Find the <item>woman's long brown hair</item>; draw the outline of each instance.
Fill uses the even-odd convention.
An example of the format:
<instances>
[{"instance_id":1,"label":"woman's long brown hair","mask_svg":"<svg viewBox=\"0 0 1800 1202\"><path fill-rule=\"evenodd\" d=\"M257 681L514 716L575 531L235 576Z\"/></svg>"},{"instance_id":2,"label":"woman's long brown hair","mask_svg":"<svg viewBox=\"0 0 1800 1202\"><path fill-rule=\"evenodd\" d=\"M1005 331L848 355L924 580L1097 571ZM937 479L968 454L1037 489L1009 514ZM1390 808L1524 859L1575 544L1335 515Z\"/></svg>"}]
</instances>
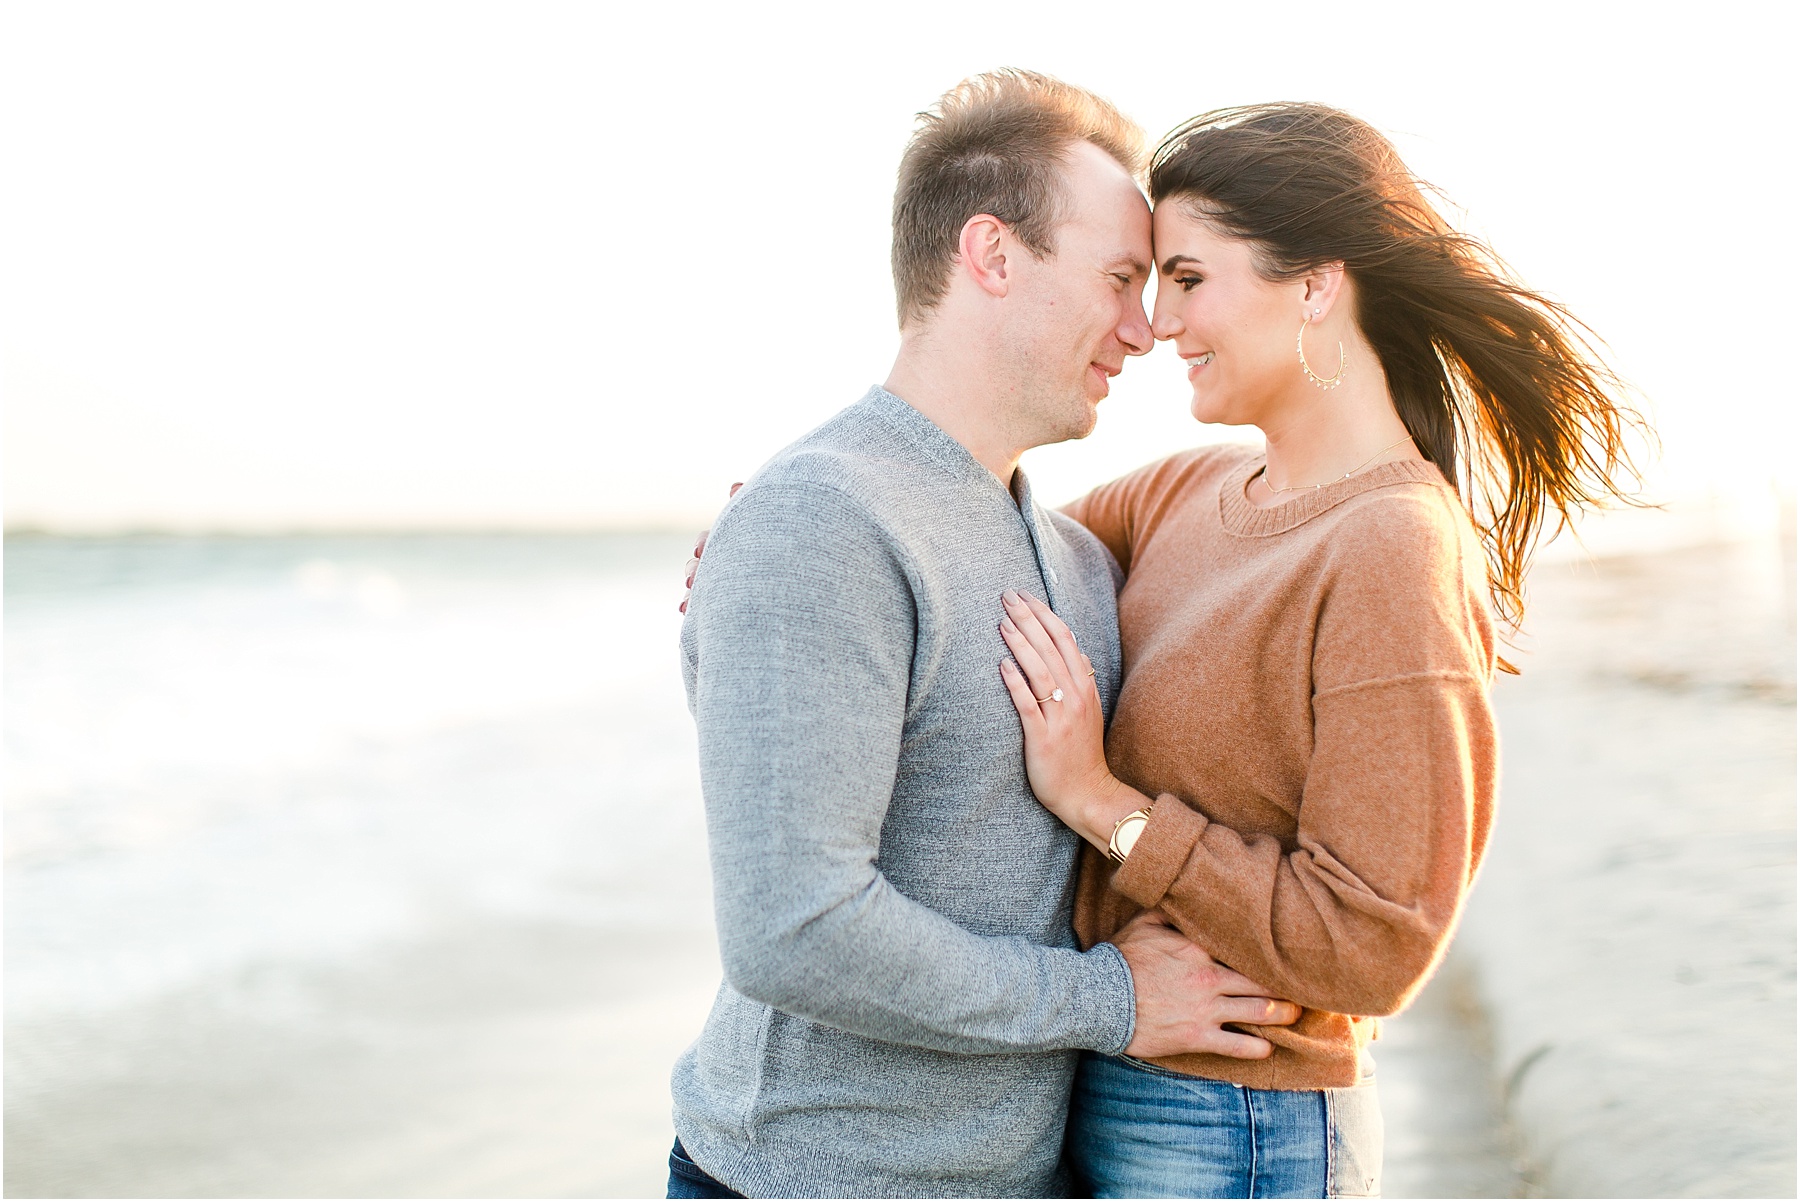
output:
<instances>
[{"instance_id":1,"label":"woman's long brown hair","mask_svg":"<svg viewBox=\"0 0 1800 1202\"><path fill-rule=\"evenodd\" d=\"M1638 482L1626 442L1631 433L1651 434L1641 416L1623 401L1624 387L1596 355L1591 332L1559 304L1522 286L1484 243L1450 228L1390 142L1365 121L1316 103L1278 103L1219 110L1193 118L1167 136L1151 158L1150 190L1157 205L1173 199L1231 235L1253 243L1259 270L1269 279L1289 279L1340 261L1356 287L1355 321L1379 357L1397 412L1422 454L1436 464L1464 501L1486 548L1490 591L1496 614L1516 629L1523 617L1525 573L1548 518L1559 532L1580 508L1632 500L1622 481Z\"/></svg>"}]
</instances>

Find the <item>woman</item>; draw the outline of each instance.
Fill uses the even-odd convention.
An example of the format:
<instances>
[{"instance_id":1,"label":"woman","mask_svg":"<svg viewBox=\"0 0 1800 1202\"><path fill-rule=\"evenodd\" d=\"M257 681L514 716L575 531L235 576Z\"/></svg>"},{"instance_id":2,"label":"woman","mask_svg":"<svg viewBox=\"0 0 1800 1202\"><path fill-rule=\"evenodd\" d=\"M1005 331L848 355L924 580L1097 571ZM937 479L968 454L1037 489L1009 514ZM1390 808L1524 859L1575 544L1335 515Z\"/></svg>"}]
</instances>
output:
<instances>
[{"instance_id":1,"label":"woman","mask_svg":"<svg viewBox=\"0 0 1800 1202\"><path fill-rule=\"evenodd\" d=\"M1088 1054L1077 1080L1067 1145L1074 1170L1095 1196L1363 1196L1378 1193L1382 1130L1365 1042L1418 991L1442 956L1486 844L1495 793L1496 734L1486 692L1498 661L1489 604L1516 626L1528 559L1545 520L1620 494L1624 434L1636 421L1562 309L1512 282L1481 245L1447 228L1387 140L1361 121L1321 105L1275 104L1205 114L1174 131L1154 154L1151 175L1158 285L1153 332L1187 359L1198 421L1260 427L1267 451L1215 446L1177 455L1094 491L1067 510L1105 541L1129 574L1119 599L1126 677L1106 744L1089 666L1066 629L1041 602L1009 594L1001 630L1016 660L1001 669L1022 718L1031 783L1041 801L1088 841L1075 921L1085 947L1107 939L1142 910L1175 925L1223 962L1305 1008L1293 1027L1253 1028L1274 1050L1260 1062L1194 1055L1153 1063Z\"/></svg>"}]
</instances>

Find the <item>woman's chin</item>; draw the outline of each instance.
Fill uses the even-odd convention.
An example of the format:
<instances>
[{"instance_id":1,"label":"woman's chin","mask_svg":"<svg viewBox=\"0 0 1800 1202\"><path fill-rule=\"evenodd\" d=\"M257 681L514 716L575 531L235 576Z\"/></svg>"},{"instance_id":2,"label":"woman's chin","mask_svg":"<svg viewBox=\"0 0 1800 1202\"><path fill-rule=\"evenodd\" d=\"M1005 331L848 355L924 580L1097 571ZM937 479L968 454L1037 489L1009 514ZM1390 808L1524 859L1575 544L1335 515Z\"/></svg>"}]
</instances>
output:
<instances>
[{"instance_id":1,"label":"woman's chin","mask_svg":"<svg viewBox=\"0 0 1800 1202\"><path fill-rule=\"evenodd\" d=\"M1218 402L1217 398L1196 392L1191 401L1190 412L1196 421L1205 424L1229 424L1229 416L1226 406Z\"/></svg>"}]
</instances>

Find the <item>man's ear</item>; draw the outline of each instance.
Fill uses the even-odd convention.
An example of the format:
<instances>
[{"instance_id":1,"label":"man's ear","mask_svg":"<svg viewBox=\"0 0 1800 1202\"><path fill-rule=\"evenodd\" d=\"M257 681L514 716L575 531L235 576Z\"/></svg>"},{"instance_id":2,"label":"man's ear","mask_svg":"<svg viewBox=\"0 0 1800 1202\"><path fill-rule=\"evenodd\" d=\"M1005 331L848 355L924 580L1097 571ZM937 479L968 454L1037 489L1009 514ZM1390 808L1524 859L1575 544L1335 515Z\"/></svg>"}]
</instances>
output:
<instances>
[{"instance_id":1,"label":"man's ear","mask_svg":"<svg viewBox=\"0 0 1800 1202\"><path fill-rule=\"evenodd\" d=\"M1012 240L1005 222L989 214L982 213L972 217L962 226L958 249L958 267L983 291L995 297L1005 297L1010 285L1007 267L1007 249Z\"/></svg>"},{"instance_id":2,"label":"man's ear","mask_svg":"<svg viewBox=\"0 0 1800 1202\"><path fill-rule=\"evenodd\" d=\"M1302 317L1314 323L1322 322L1330 316L1334 308L1344 301L1345 266L1343 262L1337 261L1317 266L1298 281L1301 291Z\"/></svg>"}]
</instances>

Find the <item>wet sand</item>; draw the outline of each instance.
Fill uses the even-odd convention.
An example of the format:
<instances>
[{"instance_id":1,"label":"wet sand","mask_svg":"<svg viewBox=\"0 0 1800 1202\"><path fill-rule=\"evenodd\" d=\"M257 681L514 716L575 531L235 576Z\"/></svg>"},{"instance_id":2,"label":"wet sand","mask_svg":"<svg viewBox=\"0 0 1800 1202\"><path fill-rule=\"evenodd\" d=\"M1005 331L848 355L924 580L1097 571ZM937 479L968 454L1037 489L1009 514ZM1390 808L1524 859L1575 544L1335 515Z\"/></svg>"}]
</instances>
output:
<instances>
[{"instance_id":1,"label":"wet sand","mask_svg":"<svg viewBox=\"0 0 1800 1202\"><path fill-rule=\"evenodd\" d=\"M1503 739L1502 805L1489 858L1458 942L1492 1026L1498 1078L1534 1180L1549 1196L1792 1196L1795 1189L1795 679L1793 535L1784 538L1544 569L1533 582L1534 653L1519 657L1526 674L1495 687Z\"/></svg>"},{"instance_id":2,"label":"wet sand","mask_svg":"<svg viewBox=\"0 0 1800 1202\"><path fill-rule=\"evenodd\" d=\"M1500 1198L1540 1196L1541 1190L1531 1175L1516 1131L1506 1117L1504 1095L1495 1075L1491 1025L1477 998L1472 968L1465 957L1455 952L1405 1015L1384 1024L1381 1037L1373 1047L1386 1133L1383 1195L1392 1198Z\"/></svg>"},{"instance_id":3,"label":"wet sand","mask_svg":"<svg viewBox=\"0 0 1800 1202\"><path fill-rule=\"evenodd\" d=\"M618 934L546 924L486 924L329 972L266 970L221 989L186 992L129 1014L9 1031L6 1181L8 1196L269 1197L642 1197L662 1195L669 1139L667 1068L702 1022L718 974L705 933L691 929ZM52 1074L35 1071L38 1058L54 1061Z\"/></svg>"},{"instance_id":4,"label":"wet sand","mask_svg":"<svg viewBox=\"0 0 1800 1202\"><path fill-rule=\"evenodd\" d=\"M668 1066L699 1029L718 977L708 937L692 927L621 938L590 929L522 924L470 929L330 973L264 970L229 988L185 993L131 1015L13 1032L6 1177L11 1196L659 1197L665 1180ZM1387 1132L1386 1195L1393 1197L1510 1197L1530 1194L1491 1072L1491 1049L1466 966L1453 962L1405 1017L1389 1025L1377 1049ZM56 1071L52 1081L31 1073L34 1050Z\"/></svg>"},{"instance_id":5,"label":"wet sand","mask_svg":"<svg viewBox=\"0 0 1800 1202\"><path fill-rule=\"evenodd\" d=\"M1502 805L1492 849L1449 962L1410 1011L1387 1024L1376 1050L1388 1127L1386 1193L1396 1197L1593 1196L1792 1196L1794 1189L1794 569L1791 525L1784 538L1542 566L1535 575L1520 678L1503 677L1494 691L1503 739Z\"/></svg>"},{"instance_id":6,"label":"wet sand","mask_svg":"<svg viewBox=\"0 0 1800 1202\"><path fill-rule=\"evenodd\" d=\"M223 990L192 991L130 1015L14 1031L7 1170L9 1196L655 1197L661 1195L668 1142L666 1071L703 1020L718 975L708 937L691 927L622 937L567 926L489 924L331 972L263 970ZM1466 966L1452 964L1403 1019L1389 1025L1377 1049L1388 1132L1386 1195L1393 1197L1508 1197L1528 1194L1490 1071L1490 1050ZM32 1074L33 1051L58 1070L52 1082Z\"/></svg>"}]
</instances>

